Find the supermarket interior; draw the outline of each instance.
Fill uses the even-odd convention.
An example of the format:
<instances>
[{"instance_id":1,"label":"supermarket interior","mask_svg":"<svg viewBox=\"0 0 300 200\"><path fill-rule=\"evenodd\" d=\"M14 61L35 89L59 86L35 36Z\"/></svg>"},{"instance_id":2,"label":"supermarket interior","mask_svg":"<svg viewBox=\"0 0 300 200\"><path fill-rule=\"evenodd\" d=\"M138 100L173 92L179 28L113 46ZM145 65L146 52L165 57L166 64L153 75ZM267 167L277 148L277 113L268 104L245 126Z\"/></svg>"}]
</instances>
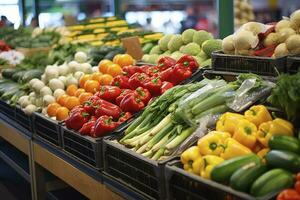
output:
<instances>
[{"instance_id":1,"label":"supermarket interior","mask_svg":"<svg viewBox=\"0 0 300 200\"><path fill-rule=\"evenodd\" d=\"M0 199L7 200L126 200L300 200L300 0L0 0Z\"/></svg>"}]
</instances>

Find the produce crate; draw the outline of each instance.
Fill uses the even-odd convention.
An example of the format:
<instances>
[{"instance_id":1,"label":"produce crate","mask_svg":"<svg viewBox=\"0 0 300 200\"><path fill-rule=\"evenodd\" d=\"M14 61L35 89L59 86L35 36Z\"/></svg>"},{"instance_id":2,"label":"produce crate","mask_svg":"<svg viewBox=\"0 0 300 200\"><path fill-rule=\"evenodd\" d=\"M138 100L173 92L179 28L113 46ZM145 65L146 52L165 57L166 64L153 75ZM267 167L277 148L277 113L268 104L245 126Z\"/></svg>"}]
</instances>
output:
<instances>
[{"instance_id":1,"label":"produce crate","mask_svg":"<svg viewBox=\"0 0 300 200\"><path fill-rule=\"evenodd\" d=\"M6 101L0 100L0 112L4 115L10 119L15 119L15 109L9 105Z\"/></svg>"},{"instance_id":2,"label":"produce crate","mask_svg":"<svg viewBox=\"0 0 300 200\"><path fill-rule=\"evenodd\" d=\"M61 125L61 123L43 115L43 114L35 112L34 115L34 129L35 133L34 136L39 138L51 144L52 145L59 147L62 147Z\"/></svg>"},{"instance_id":3,"label":"produce crate","mask_svg":"<svg viewBox=\"0 0 300 200\"><path fill-rule=\"evenodd\" d=\"M298 72L299 70L300 72L300 56L290 56L292 57L288 57L287 60L287 68L289 73L294 74Z\"/></svg>"},{"instance_id":4,"label":"produce crate","mask_svg":"<svg viewBox=\"0 0 300 200\"><path fill-rule=\"evenodd\" d=\"M182 165L178 157L176 159L170 162L166 165L165 172L166 187L167 195L167 199L174 200L178 199L179 200L194 200L198 199L213 200L220 200L224 199L237 200L268 200L275 199L276 195L273 193L269 195L262 197L256 198L245 193L237 191L225 185L220 184L216 182L202 178L201 177L188 172L182 169Z\"/></svg>"},{"instance_id":5,"label":"produce crate","mask_svg":"<svg viewBox=\"0 0 300 200\"><path fill-rule=\"evenodd\" d=\"M22 109L21 110L20 106L17 106L15 109L15 121L24 128L30 132L34 131L33 130L33 126L32 128L33 124L32 124L33 122L33 117L31 116L26 115Z\"/></svg>"},{"instance_id":6,"label":"produce crate","mask_svg":"<svg viewBox=\"0 0 300 200\"><path fill-rule=\"evenodd\" d=\"M276 58L275 60L275 58L252 56L231 55L225 54L222 51L212 52L212 69L216 71L226 71L230 72L249 73L249 72L264 76L278 76L280 72L281 73L286 73L287 71L286 63L287 59L286 57Z\"/></svg>"},{"instance_id":7,"label":"produce crate","mask_svg":"<svg viewBox=\"0 0 300 200\"><path fill-rule=\"evenodd\" d=\"M134 190L138 193L142 195L147 199L166 199L165 186L164 166L168 160L160 161L158 162L147 158L127 148L120 144L114 141L120 139L121 135L120 134L116 136L105 137L103 141L103 150L104 172L106 174L121 182Z\"/></svg>"}]
</instances>

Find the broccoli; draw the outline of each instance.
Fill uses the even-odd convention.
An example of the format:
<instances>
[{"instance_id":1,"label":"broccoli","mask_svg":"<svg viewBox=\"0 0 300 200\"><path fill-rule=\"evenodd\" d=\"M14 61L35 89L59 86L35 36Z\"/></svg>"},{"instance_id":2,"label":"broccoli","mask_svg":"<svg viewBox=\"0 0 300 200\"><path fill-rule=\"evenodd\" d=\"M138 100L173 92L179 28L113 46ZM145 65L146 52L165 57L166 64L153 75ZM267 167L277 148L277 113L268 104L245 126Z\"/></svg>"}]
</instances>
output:
<instances>
[{"instance_id":1,"label":"broccoli","mask_svg":"<svg viewBox=\"0 0 300 200\"><path fill-rule=\"evenodd\" d=\"M213 39L213 38L212 34L207 32L203 30L201 30L199 31L194 33L193 38L193 42L194 42L201 46L202 45L204 41L211 39Z\"/></svg>"},{"instance_id":2,"label":"broccoli","mask_svg":"<svg viewBox=\"0 0 300 200\"><path fill-rule=\"evenodd\" d=\"M201 50L199 45L196 43L191 43L187 44L187 45L180 48L180 52L186 54L193 55L197 55L200 51Z\"/></svg>"},{"instance_id":3,"label":"broccoli","mask_svg":"<svg viewBox=\"0 0 300 200\"><path fill-rule=\"evenodd\" d=\"M154 54L162 54L162 52L159 46L157 45L155 46L151 49L149 54L151 55Z\"/></svg>"},{"instance_id":4,"label":"broccoli","mask_svg":"<svg viewBox=\"0 0 300 200\"><path fill-rule=\"evenodd\" d=\"M186 44L193 42L193 36L196 31L193 29L189 29L185 30L182 34L182 39L185 45Z\"/></svg>"},{"instance_id":5,"label":"broccoli","mask_svg":"<svg viewBox=\"0 0 300 200\"><path fill-rule=\"evenodd\" d=\"M172 34L168 34L164 36L158 41L158 44L161 50L164 51L168 50L168 44L170 40L173 35Z\"/></svg>"},{"instance_id":6,"label":"broccoli","mask_svg":"<svg viewBox=\"0 0 300 200\"><path fill-rule=\"evenodd\" d=\"M179 50L179 49L183 44L182 38L181 35L173 35L168 44L168 49L172 52Z\"/></svg>"},{"instance_id":7,"label":"broccoli","mask_svg":"<svg viewBox=\"0 0 300 200\"><path fill-rule=\"evenodd\" d=\"M214 51L223 49L222 48L222 40L216 39L212 39L205 41L202 45L202 49L209 58L211 58L211 53Z\"/></svg>"}]
</instances>

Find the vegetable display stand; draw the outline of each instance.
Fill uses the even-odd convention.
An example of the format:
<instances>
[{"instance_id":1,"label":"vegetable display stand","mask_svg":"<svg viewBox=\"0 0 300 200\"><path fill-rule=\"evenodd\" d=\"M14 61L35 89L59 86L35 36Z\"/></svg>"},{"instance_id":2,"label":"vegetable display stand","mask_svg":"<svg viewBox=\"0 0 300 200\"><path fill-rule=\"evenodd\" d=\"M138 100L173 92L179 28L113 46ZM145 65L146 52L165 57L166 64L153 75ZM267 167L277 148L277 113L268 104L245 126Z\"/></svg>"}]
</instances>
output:
<instances>
[{"instance_id":1,"label":"vegetable display stand","mask_svg":"<svg viewBox=\"0 0 300 200\"><path fill-rule=\"evenodd\" d=\"M47 53L49 52L51 48L49 47L32 48L24 48L18 47L20 48L16 48L16 50L22 53L26 56L30 56L36 53L40 53L42 52Z\"/></svg>"},{"instance_id":2,"label":"vegetable display stand","mask_svg":"<svg viewBox=\"0 0 300 200\"><path fill-rule=\"evenodd\" d=\"M83 136L78 133L63 126L62 129L62 147L64 151L70 155L79 159L84 163L100 171L103 167L102 158L102 139L101 137L97 138L95 138L88 136Z\"/></svg>"},{"instance_id":3,"label":"vegetable display stand","mask_svg":"<svg viewBox=\"0 0 300 200\"><path fill-rule=\"evenodd\" d=\"M15 109L9 105L6 101L0 100L0 112L4 115L10 119L15 119Z\"/></svg>"},{"instance_id":4,"label":"vegetable display stand","mask_svg":"<svg viewBox=\"0 0 300 200\"><path fill-rule=\"evenodd\" d=\"M216 182L202 178L201 177L188 172L182 169L182 164L177 158L167 164L165 169L167 198L169 199L176 200L174 199L183 200L205 199L214 200L226 199L237 200L268 200L275 199L276 195L274 193L269 195L257 198L245 193L237 191L225 185L220 184Z\"/></svg>"},{"instance_id":5,"label":"vegetable display stand","mask_svg":"<svg viewBox=\"0 0 300 200\"><path fill-rule=\"evenodd\" d=\"M22 126L22 127L31 132L33 131L33 127L31 126L33 126L32 122L33 124L33 117L25 114L23 110L18 106L15 109L15 121Z\"/></svg>"},{"instance_id":6,"label":"vegetable display stand","mask_svg":"<svg viewBox=\"0 0 300 200\"><path fill-rule=\"evenodd\" d=\"M287 71L286 63L287 59L286 57L276 58L265 57L251 56L231 55L225 54L222 51L212 52L212 69L216 71L226 71L230 72L249 73L253 73L264 76L278 76L280 72L281 73L286 73Z\"/></svg>"},{"instance_id":7,"label":"vegetable display stand","mask_svg":"<svg viewBox=\"0 0 300 200\"><path fill-rule=\"evenodd\" d=\"M53 145L58 147L62 147L62 141L61 130L61 126L59 122L46 117L42 114L35 112L34 115L34 128L35 132L34 136L39 138Z\"/></svg>"},{"instance_id":8,"label":"vegetable display stand","mask_svg":"<svg viewBox=\"0 0 300 200\"><path fill-rule=\"evenodd\" d=\"M115 179L132 188L140 194L145 196L148 199L166 199L165 186L164 171L164 167L168 159L163 161L158 162L147 158L121 145L113 140L119 139L120 135L119 136L105 137L103 143L104 173L109 175Z\"/></svg>"},{"instance_id":9,"label":"vegetable display stand","mask_svg":"<svg viewBox=\"0 0 300 200\"><path fill-rule=\"evenodd\" d=\"M288 57L287 60L287 68L289 73L294 74L298 72L300 68L300 56L290 56L292 57Z\"/></svg>"}]
</instances>

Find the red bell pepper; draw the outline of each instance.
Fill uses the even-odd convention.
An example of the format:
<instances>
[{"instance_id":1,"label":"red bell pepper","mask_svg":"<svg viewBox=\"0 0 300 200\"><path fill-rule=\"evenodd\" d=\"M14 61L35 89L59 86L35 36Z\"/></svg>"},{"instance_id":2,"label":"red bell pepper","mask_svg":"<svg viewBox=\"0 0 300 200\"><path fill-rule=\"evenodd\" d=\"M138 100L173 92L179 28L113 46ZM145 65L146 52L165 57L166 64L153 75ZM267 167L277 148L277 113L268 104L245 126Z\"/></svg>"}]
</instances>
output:
<instances>
[{"instance_id":1,"label":"red bell pepper","mask_svg":"<svg viewBox=\"0 0 300 200\"><path fill-rule=\"evenodd\" d=\"M102 99L107 101L114 102L116 98L120 95L122 90L119 87L115 86L101 86L99 92L97 92L97 96L98 96Z\"/></svg>"},{"instance_id":2,"label":"red bell pepper","mask_svg":"<svg viewBox=\"0 0 300 200\"><path fill-rule=\"evenodd\" d=\"M161 94L163 94L165 92L169 89L173 87L173 84L170 82L165 81L163 82L162 83L161 90Z\"/></svg>"},{"instance_id":3,"label":"red bell pepper","mask_svg":"<svg viewBox=\"0 0 300 200\"><path fill-rule=\"evenodd\" d=\"M91 101L86 101L85 103L84 101L83 108L85 111L86 112L90 114L92 117L95 113L95 107Z\"/></svg>"},{"instance_id":4,"label":"red bell pepper","mask_svg":"<svg viewBox=\"0 0 300 200\"><path fill-rule=\"evenodd\" d=\"M120 106L120 103L125 96L130 93L134 93L134 91L129 89L123 89L120 95L116 98L115 103L116 101L116 104Z\"/></svg>"},{"instance_id":5,"label":"red bell pepper","mask_svg":"<svg viewBox=\"0 0 300 200\"><path fill-rule=\"evenodd\" d=\"M146 106L147 104L151 98L151 94L150 93L147 89L140 87L138 87L135 91L135 92L140 99L141 100L143 101Z\"/></svg>"},{"instance_id":6,"label":"red bell pepper","mask_svg":"<svg viewBox=\"0 0 300 200\"><path fill-rule=\"evenodd\" d=\"M95 124L94 131L93 131L91 136L93 137L97 137L102 136L108 133L113 131L114 130L118 127L120 123L118 122L114 122L112 117L104 115L98 118Z\"/></svg>"},{"instance_id":7,"label":"red bell pepper","mask_svg":"<svg viewBox=\"0 0 300 200\"><path fill-rule=\"evenodd\" d=\"M151 77L156 76L158 76L160 71L160 69L156 66L152 66L154 67L150 67L144 72Z\"/></svg>"},{"instance_id":8,"label":"red bell pepper","mask_svg":"<svg viewBox=\"0 0 300 200\"><path fill-rule=\"evenodd\" d=\"M300 200L300 195L296 190L292 189L286 189L284 190L278 195L276 199L279 200Z\"/></svg>"},{"instance_id":9,"label":"red bell pepper","mask_svg":"<svg viewBox=\"0 0 300 200\"><path fill-rule=\"evenodd\" d=\"M69 114L69 116L73 114L74 113L75 113L79 111L81 112L85 112L85 110L82 105L77 105L79 106L75 106L74 109L73 107Z\"/></svg>"},{"instance_id":10,"label":"red bell pepper","mask_svg":"<svg viewBox=\"0 0 300 200\"><path fill-rule=\"evenodd\" d=\"M170 57L163 57L159 59L158 64L159 65L157 65L160 71L163 71L175 65L176 64L176 60Z\"/></svg>"},{"instance_id":11,"label":"red bell pepper","mask_svg":"<svg viewBox=\"0 0 300 200\"><path fill-rule=\"evenodd\" d=\"M174 68L173 74L170 79L170 81L173 85L177 85L186 79L192 76L192 72L187 68L186 68L181 65L176 65Z\"/></svg>"},{"instance_id":12,"label":"red bell pepper","mask_svg":"<svg viewBox=\"0 0 300 200\"><path fill-rule=\"evenodd\" d=\"M143 65L139 67L142 72L148 74L146 73L149 69L149 68L153 67L148 65L147 65Z\"/></svg>"},{"instance_id":13,"label":"red bell pepper","mask_svg":"<svg viewBox=\"0 0 300 200\"><path fill-rule=\"evenodd\" d=\"M170 82L172 78L172 76L174 72L175 67L173 67L175 66L171 67L163 71L159 74L159 76L162 82L163 81L168 81Z\"/></svg>"},{"instance_id":14,"label":"red bell pepper","mask_svg":"<svg viewBox=\"0 0 300 200\"><path fill-rule=\"evenodd\" d=\"M88 99L88 101L92 103L94 107L95 106L97 105L97 101L101 99L100 98L98 95L97 97L98 93L97 91L95 94Z\"/></svg>"},{"instance_id":15,"label":"red bell pepper","mask_svg":"<svg viewBox=\"0 0 300 200\"><path fill-rule=\"evenodd\" d=\"M118 121L118 122L122 123L126 121L132 117L132 114L129 112L123 112L120 117Z\"/></svg>"},{"instance_id":16,"label":"red bell pepper","mask_svg":"<svg viewBox=\"0 0 300 200\"><path fill-rule=\"evenodd\" d=\"M150 79L144 83L144 88L148 89L148 90L151 94L152 96L156 96L160 95L161 85L162 87L162 80L161 82L160 77L156 77L151 79Z\"/></svg>"},{"instance_id":17,"label":"red bell pepper","mask_svg":"<svg viewBox=\"0 0 300 200\"><path fill-rule=\"evenodd\" d=\"M149 80L149 76L147 74L143 73L136 73L129 78L129 83L131 87L131 88L136 89L138 87L143 86L143 84L148 78Z\"/></svg>"},{"instance_id":18,"label":"red bell pepper","mask_svg":"<svg viewBox=\"0 0 300 200\"><path fill-rule=\"evenodd\" d=\"M144 71L138 66L128 65L130 66L124 66L122 69L124 77L125 76L129 78L134 74L138 72L140 73Z\"/></svg>"},{"instance_id":19,"label":"red bell pepper","mask_svg":"<svg viewBox=\"0 0 300 200\"><path fill-rule=\"evenodd\" d=\"M97 118L93 116L94 117L91 117L90 121L86 122L81 128L79 131L80 134L83 135L90 135L93 127L95 126L95 121L96 123Z\"/></svg>"},{"instance_id":20,"label":"red bell pepper","mask_svg":"<svg viewBox=\"0 0 300 200\"><path fill-rule=\"evenodd\" d=\"M95 115L97 118L101 116L106 115L113 117L114 119L118 119L122 111L120 107L107 101L103 100L99 100L98 103L97 109L95 111Z\"/></svg>"},{"instance_id":21,"label":"red bell pepper","mask_svg":"<svg viewBox=\"0 0 300 200\"><path fill-rule=\"evenodd\" d=\"M119 75L115 77L114 78L111 85L114 86L116 86L122 89L131 89L131 87L128 81L129 79L129 78L123 75Z\"/></svg>"},{"instance_id":22,"label":"red bell pepper","mask_svg":"<svg viewBox=\"0 0 300 200\"><path fill-rule=\"evenodd\" d=\"M121 109L125 112L129 112L133 113L137 112L141 110L145 107L145 105L142 100L141 101L137 95L133 93L134 94L127 94L123 99L120 104Z\"/></svg>"},{"instance_id":23,"label":"red bell pepper","mask_svg":"<svg viewBox=\"0 0 300 200\"><path fill-rule=\"evenodd\" d=\"M90 115L86 112L84 112L80 110L77 111L73 113L67 118L65 122L66 122L66 124L67 128L77 130L79 130L85 123L89 121L89 119Z\"/></svg>"},{"instance_id":24,"label":"red bell pepper","mask_svg":"<svg viewBox=\"0 0 300 200\"><path fill-rule=\"evenodd\" d=\"M195 59L196 58L191 57L193 56L187 55L182 56L179 60L178 60L176 64L182 65L183 66L187 68L191 71L194 71L198 69L199 65Z\"/></svg>"}]
</instances>

